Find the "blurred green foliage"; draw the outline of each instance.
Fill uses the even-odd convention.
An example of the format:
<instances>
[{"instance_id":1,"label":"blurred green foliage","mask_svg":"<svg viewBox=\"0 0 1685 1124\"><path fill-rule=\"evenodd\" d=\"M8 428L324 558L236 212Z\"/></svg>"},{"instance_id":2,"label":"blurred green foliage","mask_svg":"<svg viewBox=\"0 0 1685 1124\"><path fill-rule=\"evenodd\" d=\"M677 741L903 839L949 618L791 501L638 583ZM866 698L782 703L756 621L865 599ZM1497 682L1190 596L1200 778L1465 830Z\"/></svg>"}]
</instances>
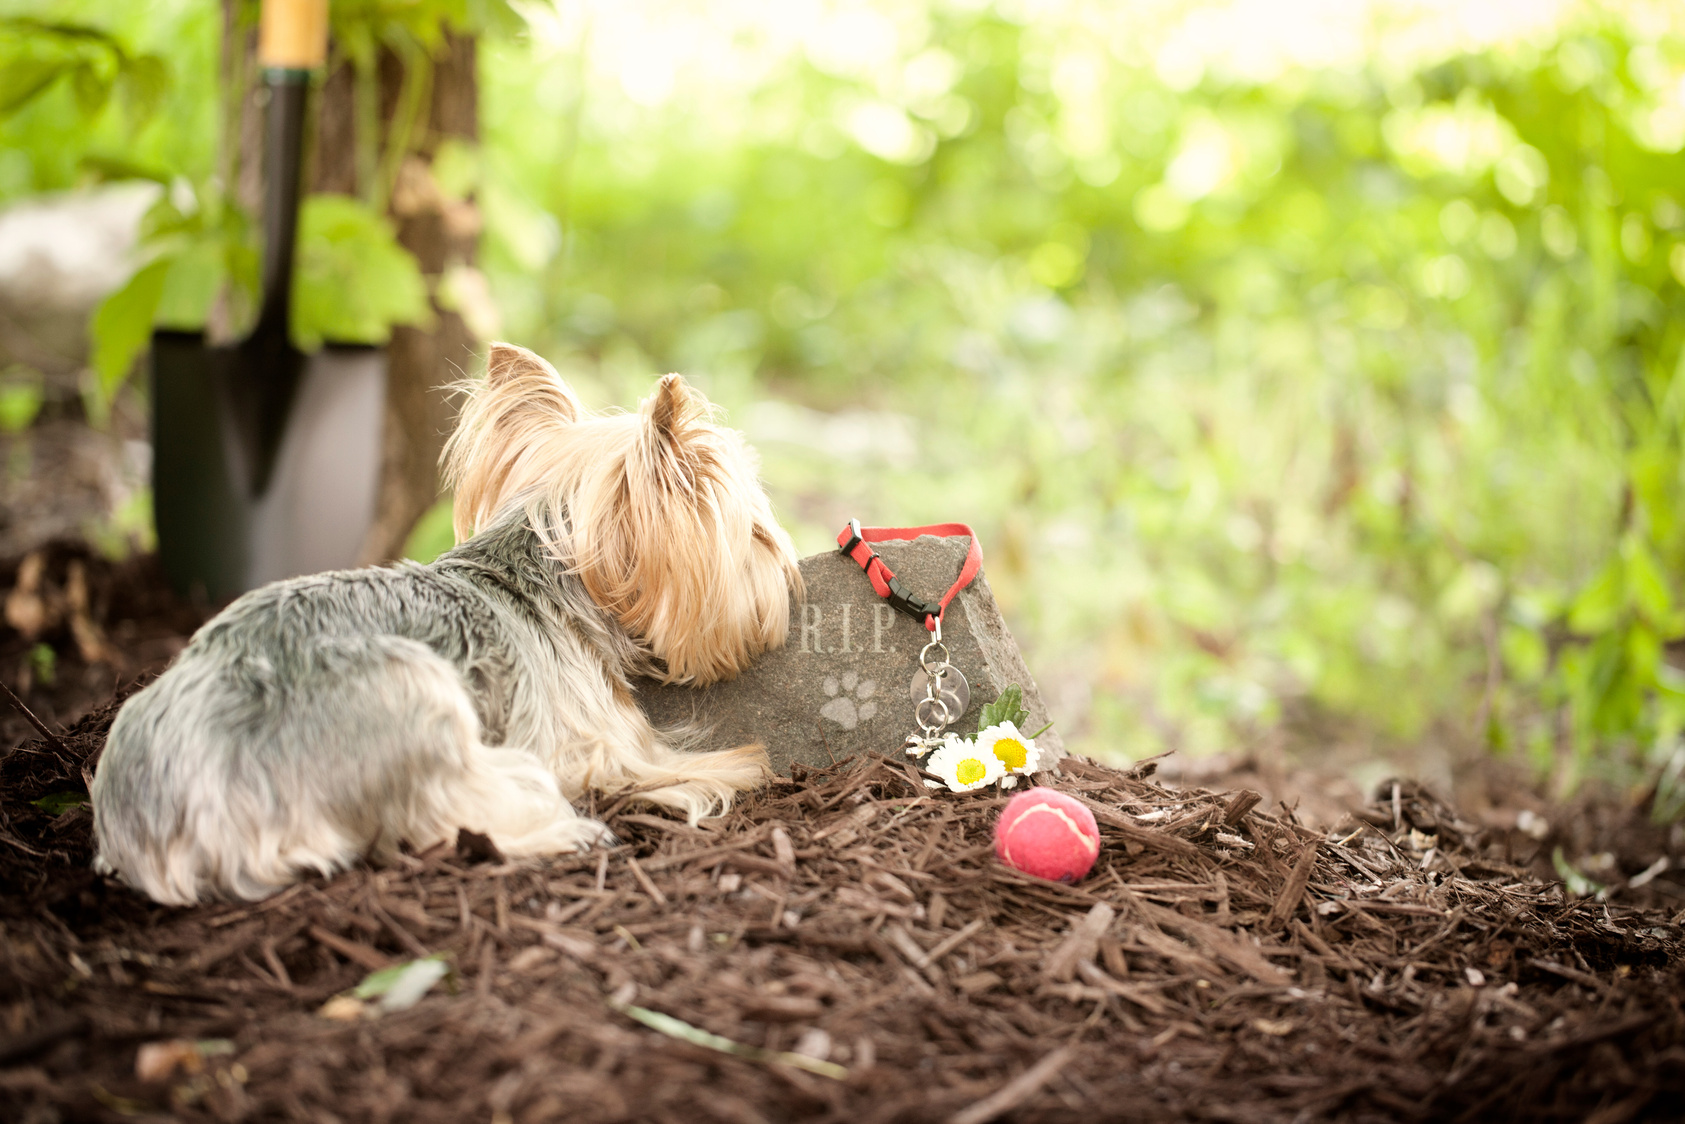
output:
<instances>
[{"instance_id":1,"label":"blurred green foliage","mask_svg":"<svg viewBox=\"0 0 1685 1124\"><path fill-rule=\"evenodd\" d=\"M1115 65L1100 46L991 12L934 7L924 34L869 76L831 74L799 58L767 80L724 136L702 107L633 114L552 53L497 43L487 70L488 262L513 331L623 400L656 368L692 371L747 424L805 547L821 550L848 515L883 524L967 517L983 534L990 573L1070 738L1095 751L1230 748L1291 722L1300 732L1391 745L1431 738L1527 755L1569 784L1593 761L1658 768L1678 754L1685 682L1667 655L1685 633L1680 607L1685 234L1683 44L1602 15L1566 24L1552 41L1450 56L1409 73L1373 65L1172 87L1150 68ZM753 406L769 392L806 408Z\"/></svg>"},{"instance_id":2,"label":"blurred green foliage","mask_svg":"<svg viewBox=\"0 0 1685 1124\"><path fill-rule=\"evenodd\" d=\"M122 86L134 117L143 118L155 108L168 81L168 69L159 55L130 53L119 39L97 28L21 17L0 18L0 116L10 116L62 83L70 89L76 108L84 120L95 120L107 106L116 87Z\"/></svg>"},{"instance_id":3,"label":"blurred green foliage","mask_svg":"<svg viewBox=\"0 0 1685 1124\"><path fill-rule=\"evenodd\" d=\"M298 242L298 268L294 283L294 338L305 350L317 350L324 341L385 342L393 324L428 324L432 318L425 283L413 257L398 245L389 221L357 200L337 195L315 195L308 198L301 209Z\"/></svg>"},{"instance_id":4,"label":"blurred green foliage","mask_svg":"<svg viewBox=\"0 0 1685 1124\"><path fill-rule=\"evenodd\" d=\"M114 4L101 0L0 0L0 202L40 191L63 190L98 179L136 177L166 180L176 174L211 174L218 137L219 4L179 1L167 4Z\"/></svg>"},{"instance_id":5,"label":"blurred green foliage","mask_svg":"<svg viewBox=\"0 0 1685 1124\"><path fill-rule=\"evenodd\" d=\"M257 24L258 0L222 5L202 0L168 0L138 10L147 20L128 19L82 0L21 4L31 15L0 15L0 198L109 179L149 178L165 188L142 224L138 267L130 281L103 301L90 323L90 413L102 417L117 386L128 377L155 327L202 329L220 306L220 333L245 331L255 313L260 248L255 222L231 197L227 182L240 96L257 78L247 59L223 60L224 90L216 84L224 17L248 33ZM502 0L342 0L331 7L336 56L352 64L363 147L356 160L369 168L365 197L311 196L302 204L292 332L300 348L315 349L324 342L384 343L395 325L430 323L427 286L411 256L399 246L384 207L399 165L416 141L416 121L430 87L431 59L448 28L463 31L515 26ZM394 143L380 149L377 66L382 48L404 62ZM113 88L126 93L123 113L106 112ZM128 41L152 43L171 58L127 46ZM198 131L197 145L182 135Z\"/></svg>"},{"instance_id":6,"label":"blurred green foliage","mask_svg":"<svg viewBox=\"0 0 1685 1124\"><path fill-rule=\"evenodd\" d=\"M823 549L848 516L879 524L966 519L982 533L988 572L1070 743L1096 753L1239 747L1275 732L1389 748L1426 741L1521 755L1568 786L1589 769L1658 780L1657 810L1685 808L1685 521L1685 45L1678 21L1643 23L1602 5L1500 46L1440 52L1408 67L1382 56L1242 78L1219 67L1153 67L1067 21L1018 19L1005 7L934 3L874 9L890 44L862 63L814 46L777 54L732 93L662 72L662 57L617 82L602 65L604 32L572 6L521 5L526 24L480 16L483 145L442 150L434 174L448 195L475 194L487 224L482 258L509 336L549 354L594 402L630 404L666 368L689 372L762 449L767 480L805 550ZM172 134L216 117L199 74L216 55L207 6L176 0L166 44L153 24L99 22L132 52L157 51L178 78L161 98L193 101L176 124L157 114L131 145L110 145L104 118L88 131L83 153L155 165L215 196L212 153ZM71 155L39 156L25 119L64 94L0 123L0 195L68 185ZM449 532L437 518L411 544L427 556ZM385 8L346 5L376 36Z\"/></svg>"}]
</instances>

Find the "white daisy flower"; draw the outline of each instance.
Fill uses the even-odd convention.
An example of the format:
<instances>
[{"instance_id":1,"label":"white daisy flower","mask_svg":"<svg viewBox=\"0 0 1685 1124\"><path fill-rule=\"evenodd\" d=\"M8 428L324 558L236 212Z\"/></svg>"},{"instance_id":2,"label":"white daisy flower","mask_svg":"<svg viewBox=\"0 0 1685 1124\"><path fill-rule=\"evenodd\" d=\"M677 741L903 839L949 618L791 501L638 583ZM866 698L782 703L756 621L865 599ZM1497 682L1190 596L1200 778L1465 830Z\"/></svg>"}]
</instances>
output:
<instances>
[{"instance_id":1,"label":"white daisy flower","mask_svg":"<svg viewBox=\"0 0 1685 1124\"><path fill-rule=\"evenodd\" d=\"M1034 739L1019 731L1013 722L1006 721L981 731L976 737L977 749L999 760L1005 772L1011 774L1029 774L1045 768L1052 763L1044 759L1049 755L1037 747Z\"/></svg>"},{"instance_id":2,"label":"white daisy flower","mask_svg":"<svg viewBox=\"0 0 1685 1124\"><path fill-rule=\"evenodd\" d=\"M971 791L993 783L1005 774L999 758L990 753L982 751L974 741L950 735L941 747L936 750L923 766L943 780L951 791L960 792Z\"/></svg>"}]
</instances>

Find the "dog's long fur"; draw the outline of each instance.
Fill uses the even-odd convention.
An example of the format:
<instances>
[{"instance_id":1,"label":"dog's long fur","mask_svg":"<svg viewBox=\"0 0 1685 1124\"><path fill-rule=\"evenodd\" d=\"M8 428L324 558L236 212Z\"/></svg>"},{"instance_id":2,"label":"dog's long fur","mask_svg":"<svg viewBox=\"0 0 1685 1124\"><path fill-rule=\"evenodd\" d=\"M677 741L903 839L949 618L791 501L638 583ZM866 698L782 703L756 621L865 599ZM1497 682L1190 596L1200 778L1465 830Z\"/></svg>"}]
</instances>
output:
<instances>
[{"instance_id":1,"label":"dog's long fur","mask_svg":"<svg viewBox=\"0 0 1685 1124\"><path fill-rule=\"evenodd\" d=\"M124 706L113 727L92 788L99 865L163 903L186 904L208 897L260 898L313 871L329 872L406 842L423 849L466 828L486 833L509 855L581 849L608 837L604 825L580 816L569 803L589 788L631 792L697 820L765 775L759 748L702 754L683 753L645 719L632 697L633 675L702 685L732 675L787 633L789 591L800 587L793 549L756 478L753 453L678 376L667 376L637 413L589 413L545 361L519 348L494 344L487 379L473 387L446 456L460 545L431 564L330 573L280 582L245 595L200 630L169 671Z\"/></svg>"}]
</instances>

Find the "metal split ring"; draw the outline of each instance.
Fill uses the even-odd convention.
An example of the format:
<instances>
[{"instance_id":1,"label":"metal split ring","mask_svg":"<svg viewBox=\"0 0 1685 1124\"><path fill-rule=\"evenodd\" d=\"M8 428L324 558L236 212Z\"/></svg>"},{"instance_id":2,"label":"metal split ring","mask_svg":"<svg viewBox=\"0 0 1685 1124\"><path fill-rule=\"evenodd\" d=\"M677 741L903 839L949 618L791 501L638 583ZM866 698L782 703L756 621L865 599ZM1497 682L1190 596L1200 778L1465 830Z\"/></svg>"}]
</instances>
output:
<instances>
[{"instance_id":1,"label":"metal split ring","mask_svg":"<svg viewBox=\"0 0 1685 1124\"><path fill-rule=\"evenodd\" d=\"M939 679L943 670L950 665L950 654L947 646L939 640L933 640L922 649L919 656L919 663L922 670L933 680ZM926 656L935 648L940 648L942 653L940 662L933 666Z\"/></svg>"},{"instance_id":2,"label":"metal split ring","mask_svg":"<svg viewBox=\"0 0 1685 1124\"><path fill-rule=\"evenodd\" d=\"M940 731L954 720L947 701L939 695L929 695L915 704L915 718L922 729ZM924 715L926 704L933 704L939 711L931 717L939 719L932 723L926 721Z\"/></svg>"}]
</instances>

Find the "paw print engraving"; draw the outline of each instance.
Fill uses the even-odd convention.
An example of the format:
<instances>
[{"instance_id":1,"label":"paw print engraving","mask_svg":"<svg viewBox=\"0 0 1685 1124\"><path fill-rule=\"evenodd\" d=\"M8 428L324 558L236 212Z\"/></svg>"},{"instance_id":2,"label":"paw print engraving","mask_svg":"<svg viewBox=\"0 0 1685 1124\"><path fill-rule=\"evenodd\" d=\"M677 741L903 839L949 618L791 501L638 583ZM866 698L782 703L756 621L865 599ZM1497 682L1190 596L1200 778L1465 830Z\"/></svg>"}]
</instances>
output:
<instances>
[{"instance_id":1,"label":"paw print engraving","mask_svg":"<svg viewBox=\"0 0 1685 1124\"><path fill-rule=\"evenodd\" d=\"M868 679L862 680L855 671L849 671L839 678L828 676L823 683L823 689L829 700L820 709L820 715L847 730L854 730L860 721L869 720L877 713L876 702L870 701L876 690L876 682Z\"/></svg>"}]
</instances>

